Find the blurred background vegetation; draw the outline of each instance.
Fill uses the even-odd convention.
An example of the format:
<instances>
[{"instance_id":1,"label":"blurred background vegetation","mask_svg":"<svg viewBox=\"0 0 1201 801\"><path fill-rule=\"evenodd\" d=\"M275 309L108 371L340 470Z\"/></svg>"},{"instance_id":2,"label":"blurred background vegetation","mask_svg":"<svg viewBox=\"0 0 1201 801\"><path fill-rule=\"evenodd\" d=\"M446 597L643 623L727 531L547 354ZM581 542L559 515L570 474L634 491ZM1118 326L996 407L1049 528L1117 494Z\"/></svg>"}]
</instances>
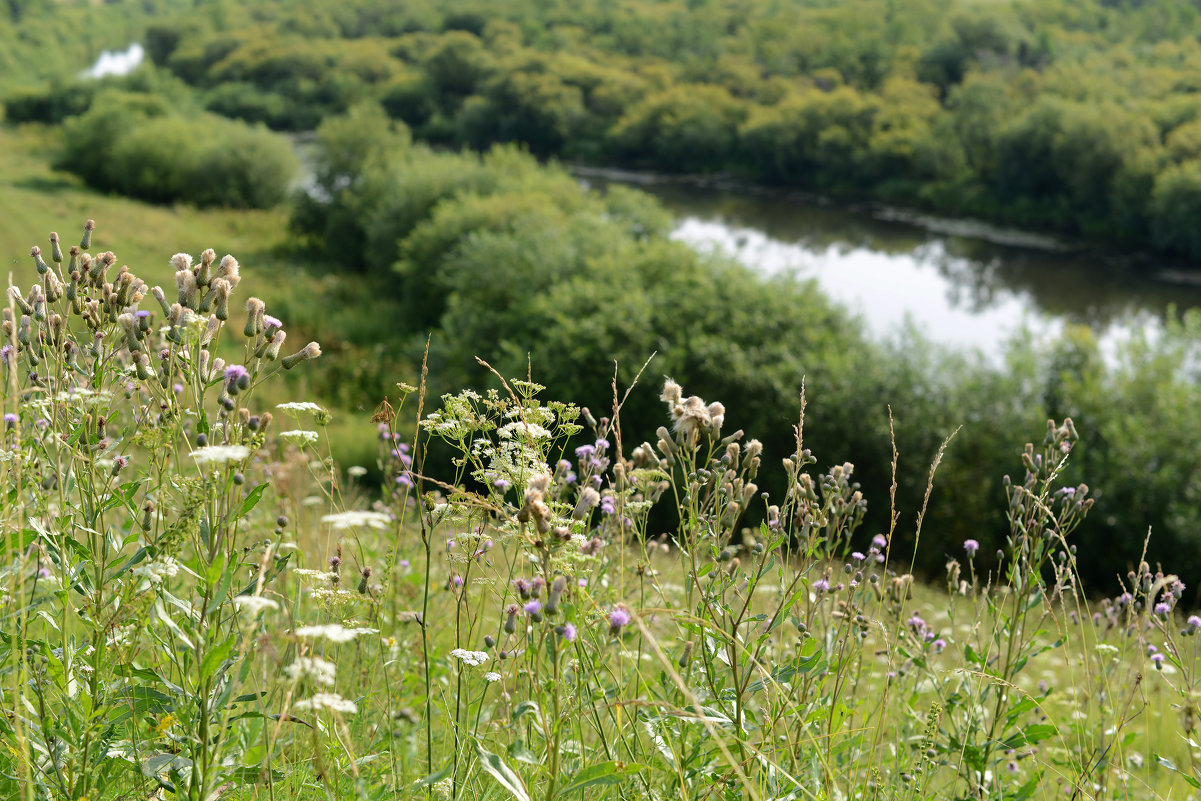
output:
<instances>
[{"instance_id":1,"label":"blurred background vegetation","mask_svg":"<svg viewBox=\"0 0 1201 801\"><path fill-rule=\"evenodd\" d=\"M652 353L658 354L622 414L628 445L649 437L664 417L655 390L663 374L728 407L727 425L766 440L770 457L788 452L803 379L809 388L805 438L823 466L849 459L872 505L866 537L888 527L889 405L901 454L898 499L904 537L925 491L928 462L945 436L962 425L939 472L918 566L934 574L967 536L994 544L1005 527L1001 476L1020 471L1019 447L1049 417L1072 416L1084 439L1071 476L1093 486L1098 505L1082 533L1081 569L1100 591L1137 560L1150 527L1152 563L1201 580L1201 391L1197 380L1201 316L1180 314L1157 337L1137 336L1106 358L1089 330L1072 327L1052 343L1021 336L1006 347L1003 365L933 345L915 334L884 343L809 283L761 276L668 239L673 219L652 198L630 189L589 192L553 160L722 176L961 214L1192 259L1201 255L1201 13L1195 3L1174 1L794 0L543 0L406 2L305 0L82 2L9 0L0 7L0 91L6 128L0 133L0 248L9 264L67 216L99 218L98 241L126 260L162 261L178 248L231 250L246 264L250 284L297 333L320 339L327 353L306 390L346 413L336 455L346 463L367 462L375 450L364 415L403 381L414 382L428 337L432 392L489 384L476 354L510 376L532 371L551 396L608 411L614 361L624 386ZM143 42L149 61L127 77L79 78L100 53ZM24 258L12 267L17 284L32 274Z\"/></svg>"}]
</instances>

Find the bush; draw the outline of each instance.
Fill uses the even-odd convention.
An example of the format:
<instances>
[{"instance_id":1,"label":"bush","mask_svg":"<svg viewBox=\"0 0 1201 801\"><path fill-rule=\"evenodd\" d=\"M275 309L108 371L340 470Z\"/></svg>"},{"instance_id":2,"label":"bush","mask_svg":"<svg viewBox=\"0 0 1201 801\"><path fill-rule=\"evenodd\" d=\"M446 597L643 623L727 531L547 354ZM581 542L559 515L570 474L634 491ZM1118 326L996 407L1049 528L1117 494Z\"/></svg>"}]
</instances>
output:
<instances>
[{"instance_id":1,"label":"bush","mask_svg":"<svg viewBox=\"0 0 1201 801\"><path fill-rule=\"evenodd\" d=\"M105 94L85 114L68 120L64 127L64 147L58 166L76 173L94 187L160 203L184 202L202 206L224 206L240 208L267 208L278 204L286 197L299 166L288 140L265 130L211 115L188 117L173 114L164 104L147 97Z\"/></svg>"}]
</instances>

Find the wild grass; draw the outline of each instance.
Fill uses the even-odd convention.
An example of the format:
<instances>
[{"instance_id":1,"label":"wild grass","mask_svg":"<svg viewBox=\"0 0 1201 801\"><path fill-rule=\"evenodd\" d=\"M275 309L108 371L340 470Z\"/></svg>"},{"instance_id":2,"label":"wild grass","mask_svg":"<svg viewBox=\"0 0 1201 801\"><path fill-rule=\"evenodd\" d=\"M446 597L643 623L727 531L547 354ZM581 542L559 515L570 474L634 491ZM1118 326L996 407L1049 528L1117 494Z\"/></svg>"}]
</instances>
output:
<instances>
[{"instance_id":1,"label":"wild grass","mask_svg":"<svg viewBox=\"0 0 1201 801\"><path fill-rule=\"evenodd\" d=\"M1122 596L1089 604L1078 589L1077 551L1072 532L1092 506L1087 486L1061 482L1078 436L1072 421L1049 422L1041 440L1027 445L998 504L1010 527L995 574L980 574L973 540L947 565L946 589L919 586L891 548L902 530L921 540L923 510L892 510L888 531L860 531L867 502L850 466L805 448L803 390L799 387L794 453L780 464L763 464L758 440L725 427L726 408L663 381L663 422L653 443L623 440L621 387L606 414L547 398L531 377L501 379L501 389L428 398L424 386L398 385L390 403L355 422L376 441L379 487L331 458L330 412L311 402L278 403L280 379L326 360L257 299L246 299L238 261L209 252L172 255L169 268L135 277L89 233L33 253L38 281L10 289L3 322L0 527L7 557L0 575L0 783L9 798L364 798L669 799L1177 798L1197 787L1197 618L1176 610L1184 584L1145 563L1128 575ZM450 474L432 475L425 460L435 442L457 453ZM767 498L757 483L767 471L783 471L785 495ZM893 469L919 469L907 454ZM936 493L938 453L928 477Z\"/></svg>"}]
</instances>

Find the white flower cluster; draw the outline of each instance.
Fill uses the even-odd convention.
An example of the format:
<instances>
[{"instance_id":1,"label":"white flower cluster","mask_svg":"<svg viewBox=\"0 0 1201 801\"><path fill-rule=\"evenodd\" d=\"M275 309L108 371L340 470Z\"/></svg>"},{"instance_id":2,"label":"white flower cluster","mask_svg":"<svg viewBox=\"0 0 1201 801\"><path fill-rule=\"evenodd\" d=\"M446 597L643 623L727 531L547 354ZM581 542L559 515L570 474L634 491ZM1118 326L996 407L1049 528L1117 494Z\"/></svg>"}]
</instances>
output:
<instances>
[{"instance_id":1,"label":"white flower cluster","mask_svg":"<svg viewBox=\"0 0 1201 801\"><path fill-rule=\"evenodd\" d=\"M306 638L322 638L334 643L345 643L353 640L359 635L376 633L377 629L365 628L347 628L339 624L304 626L296 629L294 633L297 637Z\"/></svg>"},{"instance_id":2,"label":"white flower cluster","mask_svg":"<svg viewBox=\"0 0 1201 801\"><path fill-rule=\"evenodd\" d=\"M501 680L502 676L498 673L493 671L485 674L484 677L488 682L495 682Z\"/></svg>"},{"instance_id":3,"label":"white flower cluster","mask_svg":"<svg viewBox=\"0 0 1201 801\"><path fill-rule=\"evenodd\" d=\"M291 571L294 576L310 578L323 582L332 582L336 575L332 572L305 568L295 568Z\"/></svg>"},{"instance_id":4,"label":"white flower cluster","mask_svg":"<svg viewBox=\"0 0 1201 801\"><path fill-rule=\"evenodd\" d=\"M316 693L310 698L299 701L295 704L295 708L301 710L319 710L324 709L343 714L353 714L358 711L357 706L354 702L344 698L337 693Z\"/></svg>"},{"instance_id":5,"label":"white flower cluster","mask_svg":"<svg viewBox=\"0 0 1201 801\"><path fill-rule=\"evenodd\" d=\"M466 665L474 667L482 664L487 661L489 657L486 652L474 651L469 651L461 648L450 651L450 655L463 661Z\"/></svg>"},{"instance_id":6,"label":"white flower cluster","mask_svg":"<svg viewBox=\"0 0 1201 801\"><path fill-rule=\"evenodd\" d=\"M256 616L261 612L268 609L275 610L279 608L279 604L275 601L261 596L242 595L234 598L234 603L238 610L243 612L252 617Z\"/></svg>"},{"instance_id":7,"label":"white flower cluster","mask_svg":"<svg viewBox=\"0 0 1201 801\"><path fill-rule=\"evenodd\" d=\"M299 429L281 432L278 437L288 443L301 447L308 445L313 445L317 443L319 439L319 434L314 431Z\"/></svg>"},{"instance_id":8,"label":"white flower cluster","mask_svg":"<svg viewBox=\"0 0 1201 801\"><path fill-rule=\"evenodd\" d=\"M554 436L551 431L540 425L530 422L515 421L507 424L496 431L502 439L520 438L524 436L525 439L532 440L550 439Z\"/></svg>"},{"instance_id":9,"label":"white flower cluster","mask_svg":"<svg viewBox=\"0 0 1201 801\"><path fill-rule=\"evenodd\" d=\"M160 584L166 578L174 577L180 570L179 564L174 558L167 556L159 560L154 560L140 564L131 571L133 575L146 577L152 584Z\"/></svg>"},{"instance_id":10,"label":"white flower cluster","mask_svg":"<svg viewBox=\"0 0 1201 801\"><path fill-rule=\"evenodd\" d=\"M302 679L308 679L318 684L333 686L336 680L336 665L317 657L298 657L295 661L284 669L285 674L293 681L298 681Z\"/></svg>"},{"instance_id":11,"label":"white flower cluster","mask_svg":"<svg viewBox=\"0 0 1201 801\"><path fill-rule=\"evenodd\" d=\"M278 404L276 408L284 411L293 413L297 415L306 414L315 416L324 412L324 408L315 403L309 402L290 402Z\"/></svg>"},{"instance_id":12,"label":"white flower cluster","mask_svg":"<svg viewBox=\"0 0 1201 801\"><path fill-rule=\"evenodd\" d=\"M193 450L192 455L197 464L201 466L208 465L220 465L232 462L240 462L245 460L251 453L250 449L244 446L236 445L210 445Z\"/></svg>"},{"instance_id":13,"label":"white flower cluster","mask_svg":"<svg viewBox=\"0 0 1201 801\"><path fill-rule=\"evenodd\" d=\"M366 527L380 529L386 529L391 525L392 521L391 517L385 513L366 511L345 511L338 513L324 516L321 521L328 524L335 530Z\"/></svg>"}]
</instances>

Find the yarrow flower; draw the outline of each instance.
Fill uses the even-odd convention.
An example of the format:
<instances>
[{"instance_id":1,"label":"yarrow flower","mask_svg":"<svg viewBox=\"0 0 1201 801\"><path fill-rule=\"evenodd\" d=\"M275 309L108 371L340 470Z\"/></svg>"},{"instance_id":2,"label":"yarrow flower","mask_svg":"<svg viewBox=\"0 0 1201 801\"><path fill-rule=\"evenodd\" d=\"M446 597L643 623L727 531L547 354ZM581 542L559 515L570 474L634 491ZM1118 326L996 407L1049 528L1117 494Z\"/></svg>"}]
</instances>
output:
<instances>
[{"instance_id":1,"label":"yarrow flower","mask_svg":"<svg viewBox=\"0 0 1201 801\"><path fill-rule=\"evenodd\" d=\"M488 682L495 682L501 680L502 676L496 672L492 671L485 674L484 677Z\"/></svg>"},{"instance_id":2,"label":"yarrow flower","mask_svg":"<svg viewBox=\"0 0 1201 801\"><path fill-rule=\"evenodd\" d=\"M459 648L451 651L450 656L459 659L469 666L478 666L487 661L489 657L486 652L478 651L470 651Z\"/></svg>"},{"instance_id":3,"label":"yarrow flower","mask_svg":"<svg viewBox=\"0 0 1201 801\"><path fill-rule=\"evenodd\" d=\"M295 704L295 709L306 710L318 710L325 709L342 714L353 714L358 711L357 706L354 702L344 698L336 693L317 693L310 698L299 701Z\"/></svg>"}]
</instances>

